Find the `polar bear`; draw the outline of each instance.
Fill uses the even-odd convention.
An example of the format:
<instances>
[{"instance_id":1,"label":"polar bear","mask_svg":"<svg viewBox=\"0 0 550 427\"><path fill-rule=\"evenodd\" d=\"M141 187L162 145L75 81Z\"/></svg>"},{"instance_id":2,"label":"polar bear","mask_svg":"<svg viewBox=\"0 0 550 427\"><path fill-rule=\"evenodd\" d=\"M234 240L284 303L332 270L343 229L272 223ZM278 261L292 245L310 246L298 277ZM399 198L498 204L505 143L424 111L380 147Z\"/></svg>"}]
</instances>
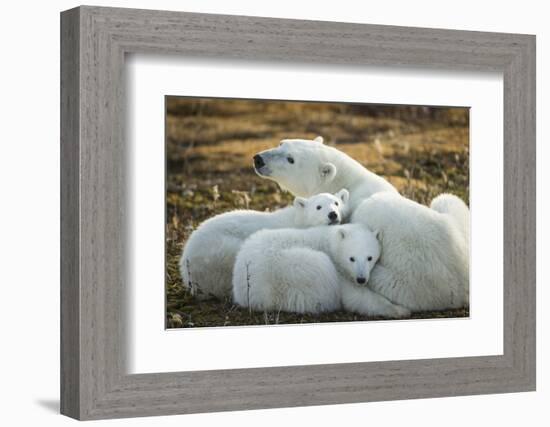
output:
<instances>
[{"instance_id":1,"label":"polar bear","mask_svg":"<svg viewBox=\"0 0 550 427\"><path fill-rule=\"evenodd\" d=\"M219 298L231 295L231 283L233 267L238 250L245 239L258 230L292 227L303 227L340 224L342 213L349 199L349 193L346 189L342 189L335 194L324 193L312 196L308 199L296 196L293 205L273 212L262 212L250 210L237 210L221 214L204 221L191 235L186 243L179 261L180 272L184 286L199 299L214 296Z\"/></svg>"},{"instance_id":2,"label":"polar bear","mask_svg":"<svg viewBox=\"0 0 550 427\"><path fill-rule=\"evenodd\" d=\"M393 193L380 192L363 201L354 212L351 218L352 223L360 223L380 230L379 236L383 250L379 262L372 273L368 287L397 304L405 306L413 311L442 310L467 306L469 302L469 245L462 226L469 214L467 206L463 202L459 204L447 197L435 201L435 207L451 206L451 213L442 213Z\"/></svg>"},{"instance_id":3,"label":"polar bear","mask_svg":"<svg viewBox=\"0 0 550 427\"><path fill-rule=\"evenodd\" d=\"M432 209L401 197L393 186L382 178L371 172L343 152L323 144L322 137L313 140L291 139L282 140L280 146L256 154L253 159L256 173L262 177L276 181L283 188L294 194L305 196L315 192L331 191L335 188L348 188L350 195L347 210L352 222L361 223L380 232L382 248L381 260L372 272L369 287L393 302L415 311L428 310L440 310L468 305L469 249L469 211L464 203L448 195L441 196L432 202Z\"/></svg>"},{"instance_id":4,"label":"polar bear","mask_svg":"<svg viewBox=\"0 0 550 427\"><path fill-rule=\"evenodd\" d=\"M259 176L277 182L281 188L288 191L297 196L308 197L314 194L325 192L333 193L342 188L347 188L350 194L350 198L347 208L349 212L353 212L360 202L375 193L382 191L397 193L396 189L387 181L381 177L369 171L359 163L344 153L323 143L322 137L317 137L313 141L300 139L283 139L278 147L260 152L253 157L254 169Z\"/></svg>"},{"instance_id":5,"label":"polar bear","mask_svg":"<svg viewBox=\"0 0 550 427\"><path fill-rule=\"evenodd\" d=\"M320 226L301 230L295 229L263 230L256 233L246 240L236 258L233 276L233 298L235 303L252 310L267 311L285 311L301 313L317 313L336 310L343 306L348 310L375 316L402 317L409 314L408 310L393 304L383 297L374 293L365 286L369 279L370 272L380 256L380 246L375 233L358 224L348 224L329 228Z\"/></svg>"}]
</instances>

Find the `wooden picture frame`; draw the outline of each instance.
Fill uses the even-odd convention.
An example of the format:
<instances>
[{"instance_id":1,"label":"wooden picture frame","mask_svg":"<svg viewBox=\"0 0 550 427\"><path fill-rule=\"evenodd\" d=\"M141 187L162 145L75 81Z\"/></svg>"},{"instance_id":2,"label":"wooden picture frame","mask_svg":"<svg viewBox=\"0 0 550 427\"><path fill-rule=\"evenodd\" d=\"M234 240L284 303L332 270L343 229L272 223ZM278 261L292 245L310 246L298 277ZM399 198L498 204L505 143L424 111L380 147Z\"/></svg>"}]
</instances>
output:
<instances>
[{"instance_id":1,"label":"wooden picture frame","mask_svg":"<svg viewBox=\"0 0 550 427\"><path fill-rule=\"evenodd\" d=\"M93 7L84 6L61 13L61 413L79 419L94 419L190 413L494 393L535 390L535 36L507 34L218 15ZM504 87L504 260L503 355L435 359L127 375L126 370L125 284L127 275L125 210L126 166L124 118L124 62L126 53L157 53L206 57L271 60L321 64L405 66L455 70L485 70L503 72Z\"/></svg>"}]
</instances>

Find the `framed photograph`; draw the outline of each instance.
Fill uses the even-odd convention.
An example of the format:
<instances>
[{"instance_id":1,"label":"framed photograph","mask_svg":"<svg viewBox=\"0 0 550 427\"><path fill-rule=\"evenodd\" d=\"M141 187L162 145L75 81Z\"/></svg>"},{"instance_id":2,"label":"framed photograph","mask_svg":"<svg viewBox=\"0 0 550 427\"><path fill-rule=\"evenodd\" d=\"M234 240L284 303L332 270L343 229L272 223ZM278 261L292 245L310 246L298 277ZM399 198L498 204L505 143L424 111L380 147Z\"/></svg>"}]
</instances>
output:
<instances>
[{"instance_id":1,"label":"framed photograph","mask_svg":"<svg viewBox=\"0 0 550 427\"><path fill-rule=\"evenodd\" d=\"M526 35L367 25L83 6L61 13L61 413L81 420L329 404L535 390L535 36Z\"/></svg>"}]
</instances>

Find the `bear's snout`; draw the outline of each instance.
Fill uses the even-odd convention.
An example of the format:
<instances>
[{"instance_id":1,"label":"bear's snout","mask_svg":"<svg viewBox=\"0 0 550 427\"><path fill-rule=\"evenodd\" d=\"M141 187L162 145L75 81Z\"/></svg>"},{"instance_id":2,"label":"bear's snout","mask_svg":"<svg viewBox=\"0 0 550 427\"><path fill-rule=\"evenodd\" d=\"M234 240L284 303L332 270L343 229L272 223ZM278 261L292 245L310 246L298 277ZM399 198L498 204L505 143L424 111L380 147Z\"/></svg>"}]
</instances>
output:
<instances>
[{"instance_id":1,"label":"bear's snout","mask_svg":"<svg viewBox=\"0 0 550 427\"><path fill-rule=\"evenodd\" d=\"M255 168L258 169L266 165L261 155L258 154L253 157L253 159Z\"/></svg>"},{"instance_id":2,"label":"bear's snout","mask_svg":"<svg viewBox=\"0 0 550 427\"><path fill-rule=\"evenodd\" d=\"M332 221L336 220L338 217L337 213L333 211L332 211L328 214L328 218Z\"/></svg>"},{"instance_id":3,"label":"bear's snout","mask_svg":"<svg viewBox=\"0 0 550 427\"><path fill-rule=\"evenodd\" d=\"M363 277L357 277L356 280L358 284L364 284L366 283L366 279Z\"/></svg>"}]
</instances>

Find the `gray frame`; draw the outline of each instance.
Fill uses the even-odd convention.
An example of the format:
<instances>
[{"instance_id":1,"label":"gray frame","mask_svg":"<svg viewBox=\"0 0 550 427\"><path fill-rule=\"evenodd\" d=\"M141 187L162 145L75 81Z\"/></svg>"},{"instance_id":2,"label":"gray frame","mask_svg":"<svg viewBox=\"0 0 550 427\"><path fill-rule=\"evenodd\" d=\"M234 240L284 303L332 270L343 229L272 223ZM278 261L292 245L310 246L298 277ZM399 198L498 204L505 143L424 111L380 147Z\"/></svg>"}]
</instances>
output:
<instances>
[{"instance_id":1,"label":"gray frame","mask_svg":"<svg viewBox=\"0 0 550 427\"><path fill-rule=\"evenodd\" d=\"M61 413L79 419L93 419L190 413L494 393L535 390L535 36L233 16L91 7L84 6L61 13ZM126 165L124 130L124 54L138 52L222 58L273 60L324 64L409 66L456 70L487 70L504 72L504 355L492 356L265 368L128 375L125 371L125 346L124 301L127 272L125 211Z\"/></svg>"}]
</instances>

